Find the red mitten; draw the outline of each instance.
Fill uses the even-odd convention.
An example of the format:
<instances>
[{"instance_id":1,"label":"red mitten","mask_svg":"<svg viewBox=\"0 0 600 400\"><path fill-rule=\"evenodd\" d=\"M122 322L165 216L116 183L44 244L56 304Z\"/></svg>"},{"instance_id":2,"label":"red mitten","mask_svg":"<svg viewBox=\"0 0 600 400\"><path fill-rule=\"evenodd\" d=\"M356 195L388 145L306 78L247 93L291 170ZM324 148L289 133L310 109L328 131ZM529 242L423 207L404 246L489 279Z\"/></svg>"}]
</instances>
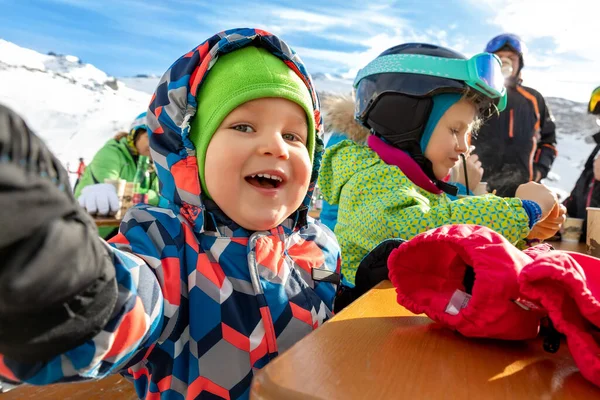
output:
<instances>
[{"instance_id":1,"label":"red mitten","mask_svg":"<svg viewBox=\"0 0 600 400\"><path fill-rule=\"evenodd\" d=\"M513 301L521 298L517 279L522 268L532 262L532 258L517 249L499 234L488 228L474 225L453 225L434 229L419 235L394 250L388 260L389 277L397 290L397 302L415 314L424 313L435 321L454 329L466 336L518 340L536 337L543 314L537 311L524 309Z\"/></svg>"},{"instance_id":2,"label":"red mitten","mask_svg":"<svg viewBox=\"0 0 600 400\"><path fill-rule=\"evenodd\" d=\"M523 294L533 300L540 303L548 312L556 330L566 335L568 347L583 376L596 385L600 385L600 259L577 253L554 251L536 257L534 262L524 267L519 278L520 287Z\"/></svg>"}]
</instances>

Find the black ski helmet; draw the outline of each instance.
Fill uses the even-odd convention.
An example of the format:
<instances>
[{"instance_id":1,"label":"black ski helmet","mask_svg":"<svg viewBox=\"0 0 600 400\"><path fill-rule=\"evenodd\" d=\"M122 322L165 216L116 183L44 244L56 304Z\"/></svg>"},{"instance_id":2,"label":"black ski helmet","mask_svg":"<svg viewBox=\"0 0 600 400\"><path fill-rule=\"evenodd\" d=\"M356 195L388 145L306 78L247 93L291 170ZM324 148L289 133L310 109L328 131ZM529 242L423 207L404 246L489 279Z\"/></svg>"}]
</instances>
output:
<instances>
[{"instance_id":1,"label":"black ski helmet","mask_svg":"<svg viewBox=\"0 0 600 400\"><path fill-rule=\"evenodd\" d=\"M420 147L420 141L433 106L433 95L444 93L463 93L469 88L463 81L437 76L433 76L414 73L382 73L362 78L355 89L355 117L357 121L393 146L406 151L418 162L428 175L432 175ZM440 46L421 43L407 43L395 46L381 53L378 57L394 54L414 54L445 58L466 60L465 56L455 51Z\"/></svg>"}]
</instances>

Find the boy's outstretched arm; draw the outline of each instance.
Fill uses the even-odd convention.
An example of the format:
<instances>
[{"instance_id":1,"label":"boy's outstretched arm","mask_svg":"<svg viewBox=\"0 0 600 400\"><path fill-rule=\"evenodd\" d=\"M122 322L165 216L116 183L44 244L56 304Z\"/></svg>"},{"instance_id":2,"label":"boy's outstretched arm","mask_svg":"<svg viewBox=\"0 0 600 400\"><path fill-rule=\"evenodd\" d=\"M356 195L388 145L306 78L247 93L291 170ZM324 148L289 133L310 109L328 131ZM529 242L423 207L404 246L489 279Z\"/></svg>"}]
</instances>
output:
<instances>
[{"instance_id":1,"label":"boy's outstretched arm","mask_svg":"<svg viewBox=\"0 0 600 400\"><path fill-rule=\"evenodd\" d=\"M158 334L161 318L162 297L155 276L141 259L117 251L98 238L94 223L84 210L79 207L70 191L67 172L42 142L15 113L0 105L0 213L2 225L0 232L0 378L16 382L42 384L103 376L124 365L142 347Z\"/></svg>"}]
</instances>

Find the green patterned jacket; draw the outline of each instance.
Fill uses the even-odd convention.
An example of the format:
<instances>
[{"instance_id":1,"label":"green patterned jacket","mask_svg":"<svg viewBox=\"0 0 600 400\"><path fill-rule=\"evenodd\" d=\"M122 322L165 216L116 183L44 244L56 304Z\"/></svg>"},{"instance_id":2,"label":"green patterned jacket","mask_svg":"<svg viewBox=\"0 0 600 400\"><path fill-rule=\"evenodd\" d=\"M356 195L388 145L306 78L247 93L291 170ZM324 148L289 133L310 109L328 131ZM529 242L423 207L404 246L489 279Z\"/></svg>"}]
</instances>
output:
<instances>
[{"instance_id":1,"label":"green patterned jacket","mask_svg":"<svg viewBox=\"0 0 600 400\"><path fill-rule=\"evenodd\" d=\"M358 265L363 258L383 240L394 238L410 239L418 234L433 228L449 224L475 224L490 227L516 245L529 234L529 218L519 198L501 198L490 194L483 196L473 196L451 201L446 194L432 194L411 182L398 167L384 163L375 152L367 146L346 140L326 150L323 160L318 184L327 202L339 205L338 218L335 232L342 249L342 267L345 277L353 284Z\"/></svg>"}]
</instances>

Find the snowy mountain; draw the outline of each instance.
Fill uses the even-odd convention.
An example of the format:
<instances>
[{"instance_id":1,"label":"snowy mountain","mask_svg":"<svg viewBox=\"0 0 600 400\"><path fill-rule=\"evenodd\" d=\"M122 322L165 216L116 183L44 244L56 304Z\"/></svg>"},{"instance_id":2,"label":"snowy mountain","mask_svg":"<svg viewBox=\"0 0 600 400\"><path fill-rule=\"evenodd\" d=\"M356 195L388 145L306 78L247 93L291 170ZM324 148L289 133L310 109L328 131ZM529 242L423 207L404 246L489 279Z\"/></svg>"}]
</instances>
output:
<instances>
[{"instance_id":1,"label":"snowy mountain","mask_svg":"<svg viewBox=\"0 0 600 400\"><path fill-rule=\"evenodd\" d=\"M119 130L128 129L130 123L138 114L146 109L150 99L150 94L131 89L102 71L89 64L82 63L76 56L44 55L28 49L22 48L4 40L0 41L0 101L23 116L31 127L45 140L63 163L69 163L71 169L76 169L78 157L82 157L89 162L97 150L112 136Z\"/></svg>"},{"instance_id":2,"label":"snowy mountain","mask_svg":"<svg viewBox=\"0 0 600 400\"><path fill-rule=\"evenodd\" d=\"M587 112L587 104L575 102L566 99L547 97L548 105L554 117L557 128L558 156L545 183L549 186L559 188L569 193L572 189L584 166L586 160L595 146L595 143L588 143L585 139L600 130L595 118Z\"/></svg>"},{"instance_id":3,"label":"snowy mountain","mask_svg":"<svg viewBox=\"0 0 600 400\"><path fill-rule=\"evenodd\" d=\"M115 79L93 66L82 62L77 57L51 54L45 55L0 39L0 102L10 107L23 116L36 132L49 143L50 147L65 164L69 163L73 170L77 164L77 159L82 156L88 163L103 143L120 130L127 129L133 118L147 108L151 96L159 80L159 76L145 75ZM586 105L561 98L547 98L549 106L556 120L559 154L547 183L556 189L563 196L570 192L593 146L585 141L586 137L598 131L595 119L586 113ZM318 73L313 75L316 87L322 97L331 94L350 94L352 80L339 75Z\"/></svg>"},{"instance_id":4,"label":"snowy mountain","mask_svg":"<svg viewBox=\"0 0 600 400\"><path fill-rule=\"evenodd\" d=\"M161 76L153 75L143 75L141 74L134 77L129 77L119 78L119 81L124 83L127 87L152 95L157 86Z\"/></svg>"}]
</instances>

